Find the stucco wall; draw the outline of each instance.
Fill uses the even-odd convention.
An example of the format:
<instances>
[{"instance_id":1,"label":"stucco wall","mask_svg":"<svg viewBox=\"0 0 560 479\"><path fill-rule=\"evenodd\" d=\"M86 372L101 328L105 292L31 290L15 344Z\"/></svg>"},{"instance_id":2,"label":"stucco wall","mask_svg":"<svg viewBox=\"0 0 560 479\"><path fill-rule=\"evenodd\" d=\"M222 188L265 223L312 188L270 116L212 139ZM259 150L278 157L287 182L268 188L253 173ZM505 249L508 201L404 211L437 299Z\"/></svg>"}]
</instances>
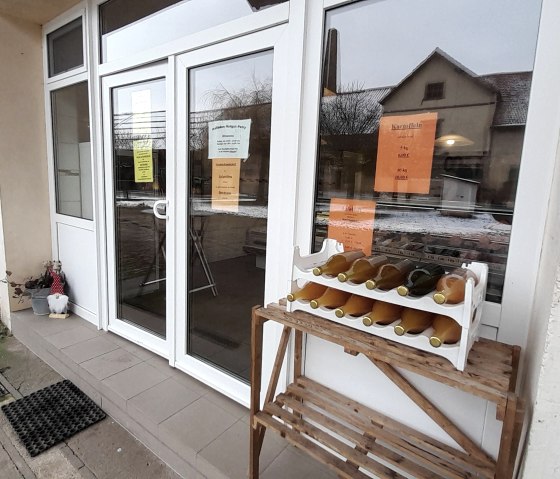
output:
<instances>
[{"instance_id":1,"label":"stucco wall","mask_svg":"<svg viewBox=\"0 0 560 479\"><path fill-rule=\"evenodd\" d=\"M522 477L529 479L534 478L553 478L560 477L560 456L558 452L558 439L560 435L560 376L558 372L558 364L560 364L560 266L556 272L556 278L552 306L544 343L544 349L539 361L533 363L532 372L535 377L533 382L539 383L532 385L534 389L538 388L532 410L532 417Z\"/></svg>"},{"instance_id":2,"label":"stucco wall","mask_svg":"<svg viewBox=\"0 0 560 479\"><path fill-rule=\"evenodd\" d=\"M0 143L2 150L0 157L0 195L4 240L6 268L14 272L15 280L41 273L41 262L51 257L51 245L45 129L41 29L38 25L0 15L0 111ZM23 305L12 299L11 310L21 309Z\"/></svg>"}]
</instances>

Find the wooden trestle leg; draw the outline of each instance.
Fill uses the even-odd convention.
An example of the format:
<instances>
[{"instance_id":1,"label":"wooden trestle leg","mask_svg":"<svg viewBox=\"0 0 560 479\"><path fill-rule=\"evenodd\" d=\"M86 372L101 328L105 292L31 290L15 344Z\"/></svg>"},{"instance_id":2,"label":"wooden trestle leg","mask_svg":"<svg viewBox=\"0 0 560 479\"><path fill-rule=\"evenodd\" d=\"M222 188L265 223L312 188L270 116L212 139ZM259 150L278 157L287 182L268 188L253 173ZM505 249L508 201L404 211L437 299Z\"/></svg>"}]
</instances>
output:
<instances>
[{"instance_id":1,"label":"wooden trestle leg","mask_svg":"<svg viewBox=\"0 0 560 479\"><path fill-rule=\"evenodd\" d=\"M263 442L266 429L261 425L257 424L254 417L260 410L260 398L262 371L262 356L263 328L264 320L256 312L256 306L252 314L252 363L251 386L251 396L250 419L251 426L250 433L250 462L249 479L258 479L259 475L259 458ZM268 404L274 399L282 366L284 361L292 327L285 326L282 332L267 391L264 402L264 404Z\"/></svg>"},{"instance_id":2,"label":"wooden trestle leg","mask_svg":"<svg viewBox=\"0 0 560 479\"><path fill-rule=\"evenodd\" d=\"M251 357L251 386L250 409L250 452L249 475L249 479L257 479L259 472L259 461L260 451L264 437L264 429L262 425L256 423L254 419L255 415L260 411L260 394L261 388L262 366L263 325L266 320L255 313L259 306L255 306L252 310L251 349L252 356Z\"/></svg>"}]
</instances>

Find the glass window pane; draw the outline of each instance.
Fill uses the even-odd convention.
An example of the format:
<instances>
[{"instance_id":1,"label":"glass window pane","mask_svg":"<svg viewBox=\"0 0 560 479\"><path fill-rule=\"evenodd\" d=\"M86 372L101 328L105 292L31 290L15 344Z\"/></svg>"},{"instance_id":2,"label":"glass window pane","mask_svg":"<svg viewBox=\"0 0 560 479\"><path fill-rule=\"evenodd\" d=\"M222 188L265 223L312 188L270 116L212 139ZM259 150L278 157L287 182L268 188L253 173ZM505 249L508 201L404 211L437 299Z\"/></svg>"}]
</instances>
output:
<instances>
[{"instance_id":1,"label":"glass window pane","mask_svg":"<svg viewBox=\"0 0 560 479\"><path fill-rule=\"evenodd\" d=\"M57 213L93 220L93 202L91 160L90 125L89 120L88 87L87 82L83 82L54 91L51 96L53 121L53 145L55 165Z\"/></svg>"},{"instance_id":2,"label":"glass window pane","mask_svg":"<svg viewBox=\"0 0 560 479\"><path fill-rule=\"evenodd\" d=\"M262 303L264 298L271 119L272 75L273 52L264 52L189 70L189 81L189 160L190 182L189 209L189 262L187 266L189 294L188 344L187 353L215 365L244 380L249 381L250 353L250 317L247 313L253 305ZM236 146L238 140L245 148Z\"/></svg>"},{"instance_id":3,"label":"glass window pane","mask_svg":"<svg viewBox=\"0 0 560 479\"><path fill-rule=\"evenodd\" d=\"M101 56L103 62L111 61L143 50L161 44L243 17L278 4L287 2L288 0L195 0L177 2L170 0L153 0L149 2L140 2L132 0L112 0L101 5L100 11L101 21Z\"/></svg>"},{"instance_id":4,"label":"glass window pane","mask_svg":"<svg viewBox=\"0 0 560 479\"><path fill-rule=\"evenodd\" d=\"M49 77L65 72L84 65L82 23L82 18L80 17L75 20L47 35L48 55L49 62L48 63Z\"/></svg>"},{"instance_id":5,"label":"glass window pane","mask_svg":"<svg viewBox=\"0 0 560 479\"><path fill-rule=\"evenodd\" d=\"M317 173L315 232L315 250L319 247L327 232L330 203L333 198L370 200L376 202L372 254L385 254L396 260L404 256L420 261L439 263L448 268L473 260L489 264L488 301L501 301L529 97L541 2L521 2L510 0L455 2L436 0L373 1L369 0L327 11L326 17ZM400 32L395 42L395 27Z\"/></svg>"},{"instance_id":6,"label":"glass window pane","mask_svg":"<svg viewBox=\"0 0 560 479\"><path fill-rule=\"evenodd\" d=\"M166 199L166 100L165 79L157 79L112 89L112 119L114 216L117 297L117 317L164 338L166 334L166 220L157 218L153 211L154 201Z\"/></svg>"},{"instance_id":7,"label":"glass window pane","mask_svg":"<svg viewBox=\"0 0 560 479\"><path fill-rule=\"evenodd\" d=\"M182 0L146 0L139 2L136 0L110 0L99 5L100 29L102 34L109 33L170 6L180 2Z\"/></svg>"}]
</instances>

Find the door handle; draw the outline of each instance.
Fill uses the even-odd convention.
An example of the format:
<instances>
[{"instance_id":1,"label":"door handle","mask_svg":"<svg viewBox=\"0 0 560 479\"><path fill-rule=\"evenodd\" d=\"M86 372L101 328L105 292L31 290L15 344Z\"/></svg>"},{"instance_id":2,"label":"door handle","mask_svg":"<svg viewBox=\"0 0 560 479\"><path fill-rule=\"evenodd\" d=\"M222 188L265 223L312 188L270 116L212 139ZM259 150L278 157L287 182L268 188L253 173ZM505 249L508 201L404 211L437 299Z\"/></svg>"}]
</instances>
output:
<instances>
[{"instance_id":1,"label":"door handle","mask_svg":"<svg viewBox=\"0 0 560 479\"><path fill-rule=\"evenodd\" d=\"M155 217L159 219L166 219L168 218L167 213L167 207L169 203L170 202L166 199L162 200L158 200L154 202L153 207L153 212ZM161 206L165 207L165 212L162 214L158 211Z\"/></svg>"}]
</instances>

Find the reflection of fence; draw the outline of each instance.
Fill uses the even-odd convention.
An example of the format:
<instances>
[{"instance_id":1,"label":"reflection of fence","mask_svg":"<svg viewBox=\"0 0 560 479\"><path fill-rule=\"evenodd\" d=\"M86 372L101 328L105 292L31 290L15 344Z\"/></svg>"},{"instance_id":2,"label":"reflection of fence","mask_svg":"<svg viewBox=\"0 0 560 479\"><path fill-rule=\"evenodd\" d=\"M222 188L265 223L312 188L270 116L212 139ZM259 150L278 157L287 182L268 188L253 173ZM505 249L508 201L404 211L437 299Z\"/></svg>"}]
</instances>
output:
<instances>
[{"instance_id":1,"label":"reflection of fence","mask_svg":"<svg viewBox=\"0 0 560 479\"><path fill-rule=\"evenodd\" d=\"M166 114L165 110L142 113L121 113L113 115L113 141L114 149L121 150L133 150L133 140L146 139L151 139L153 143L153 149L165 149L166 145ZM151 133L134 134L133 130L133 126L135 129L140 128Z\"/></svg>"}]
</instances>

